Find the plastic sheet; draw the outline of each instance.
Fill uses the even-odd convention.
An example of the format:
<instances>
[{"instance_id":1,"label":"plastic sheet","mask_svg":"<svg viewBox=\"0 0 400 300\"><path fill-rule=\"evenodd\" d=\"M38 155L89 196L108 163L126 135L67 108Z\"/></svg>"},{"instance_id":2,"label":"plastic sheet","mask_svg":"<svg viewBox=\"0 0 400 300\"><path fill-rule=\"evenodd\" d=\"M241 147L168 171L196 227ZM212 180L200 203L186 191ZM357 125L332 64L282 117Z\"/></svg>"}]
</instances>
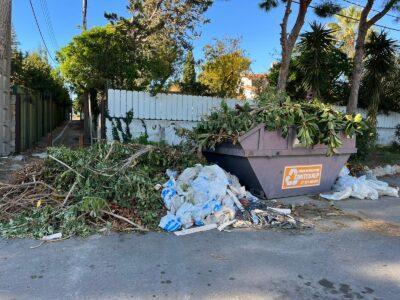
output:
<instances>
[{"instance_id":1,"label":"plastic sheet","mask_svg":"<svg viewBox=\"0 0 400 300\"><path fill-rule=\"evenodd\" d=\"M343 200L351 197L359 199L364 199L377 200L381 196L386 196L399 197L398 190L400 189L391 187L385 182L375 179L376 177L369 173L369 174L359 177L359 178L351 176L349 171L347 167L343 167L335 184L332 189L336 193L324 194L320 194L321 197L330 200Z\"/></svg>"}]
</instances>

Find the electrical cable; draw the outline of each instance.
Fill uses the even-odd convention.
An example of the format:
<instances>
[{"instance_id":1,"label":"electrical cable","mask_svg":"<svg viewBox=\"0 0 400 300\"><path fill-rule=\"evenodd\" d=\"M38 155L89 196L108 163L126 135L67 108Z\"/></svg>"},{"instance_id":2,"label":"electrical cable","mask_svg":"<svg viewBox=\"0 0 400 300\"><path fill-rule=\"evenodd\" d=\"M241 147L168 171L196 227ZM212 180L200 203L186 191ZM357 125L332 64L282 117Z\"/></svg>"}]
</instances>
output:
<instances>
[{"instance_id":1,"label":"electrical cable","mask_svg":"<svg viewBox=\"0 0 400 300\"><path fill-rule=\"evenodd\" d=\"M343 1L350 4L361 8L365 8L366 7L362 5L354 2L353 1L345 0L341 0ZM385 16L389 16L394 18L399 20L400 16L396 16L388 13L386 14L385 15ZM371 11L378 12L378 13L381 11L372 8Z\"/></svg>"},{"instance_id":2,"label":"electrical cable","mask_svg":"<svg viewBox=\"0 0 400 300\"><path fill-rule=\"evenodd\" d=\"M30 5L35 21L40 35L45 48L51 60L56 64L58 64L57 63L52 56L46 43L42 32L37 18L35 10L32 3L32 0L29 0Z\"/></svg>"},{"instance_id":3,"label":"electrical cable","mask_svg":"<svg viewBox=\"0 0 400 300\"><path fill-rule=\"evenodd\" d=\"M54 29L52 23L49 12L47 2L46 0L40 0L41 9L44 17L47 28L48 33L52 43L55 49L57 49L59 48L58 43L56 37L54 33Z\"/></svg>"}]
</instances>

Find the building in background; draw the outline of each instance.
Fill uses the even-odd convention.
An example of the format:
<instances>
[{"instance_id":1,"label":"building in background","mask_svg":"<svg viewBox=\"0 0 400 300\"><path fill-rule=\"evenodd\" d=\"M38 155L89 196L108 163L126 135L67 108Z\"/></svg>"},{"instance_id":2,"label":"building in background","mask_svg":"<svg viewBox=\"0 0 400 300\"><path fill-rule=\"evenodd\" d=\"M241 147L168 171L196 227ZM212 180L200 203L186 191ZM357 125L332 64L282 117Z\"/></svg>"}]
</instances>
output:
<instances>
[{"instance_id":1,"label":"building in background","mask_svg":"<svg viewBox=\"0 0 400 300\"><path fill-rule=\"evenodd\" d=\"M249 100L255 99L260 92L263 86L264 88L268 83L268 79L267 74L263 73L257 74L252 73L242 74L240 85L240 90L241 94L244 99Z\"/></svg>"}]
</instances>

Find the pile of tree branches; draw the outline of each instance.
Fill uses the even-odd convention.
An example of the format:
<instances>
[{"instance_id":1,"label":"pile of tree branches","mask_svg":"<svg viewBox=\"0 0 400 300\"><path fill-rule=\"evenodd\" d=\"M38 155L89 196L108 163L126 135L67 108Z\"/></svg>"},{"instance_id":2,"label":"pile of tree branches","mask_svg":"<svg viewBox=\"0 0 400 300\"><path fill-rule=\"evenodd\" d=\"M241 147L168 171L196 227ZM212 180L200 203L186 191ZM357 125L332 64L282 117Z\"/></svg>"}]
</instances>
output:
<instances>
[{"instance_id":1,"label":"pile of tree branches","mask_svg":"<svg viewBox=\"0 0 400 300\"><path fill-rule=\"evenodd\" d=\"M327 146L327 155L333 155L342 144L341 136L344 132L346 136L351 137L356 134L363 134L367 126L365 122L360 114L344 114L334 109L331 105L322 103L316 100L308 102L293 102L287 97L274 95L267 91L257 104L252 106L247 103L242 106L237 105L235 108L228 107L226 103L222 101L220 109L215 111L201 122L198 125L193 131L184 133L201 149L206 148L214 148L219 144L226 142L231 142L235 144L240 136L259 124L264 124L267 130L275 131L280 130L285 139L288 135L290 128L294 128L297 133L297 137L301 145L308 147L318 144L323 144Z\"/></svg>"},{"instance_id":2,"label":"pile of tree branches","mask_svg":"<svg viewBox=\"0 0 400 300\"><path fill-rule=\"evenodd\" d=\"M198 159L189 151L173 147L132 144L113 143L109 144L100 143L85 149L73 150L62 147L48 149L48 159L29 165L14 176L14 180L9 183L0 183L0 237L19 237L26 236L38 238L61 231L64 236L80 235L85 236L101 229L145 231L156 228L161 215L165 213L157 184L165 182L165 169L170 168L180 170L197 163Z\"/></svg>"}]
</instances>

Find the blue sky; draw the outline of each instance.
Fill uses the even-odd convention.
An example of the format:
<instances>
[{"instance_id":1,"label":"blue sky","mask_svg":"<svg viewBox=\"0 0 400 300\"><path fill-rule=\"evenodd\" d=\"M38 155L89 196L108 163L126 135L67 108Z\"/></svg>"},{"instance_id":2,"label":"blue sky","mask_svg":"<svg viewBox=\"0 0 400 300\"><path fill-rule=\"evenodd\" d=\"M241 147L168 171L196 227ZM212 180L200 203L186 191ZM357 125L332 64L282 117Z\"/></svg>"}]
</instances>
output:
<instances>
[{"instance_id":1,"label":"blue sky","mask_svg":"<svg viewBox=\"0 0 400 300\"><path fill-rule=\"evenodd\" d=\"M252 71L257 72L263 72L267 71L272 62L278 60L280 50L279 41L280 23L283 13L282 5L268 13L261 11L258 7L259 0L217 0L207 13L207 17L212 21L199 29L202 33L200 38L194 41L196 59L201 58L204 45L211 42L213 38L238 37L242 38L242 46L252 60ZM71 41L72 37L80 32L79 26L81 22L81 6L82 0L47 0L48 10L58 45L61 47ZM28 0L13 0L13 23L22 49L29 51L37 49L41 44L40 36L36 27ZM126 8L127 0L88 0L88 27L107 24L103 12L115 12L122 15L127 15ZM42 11L41 0L32 0L42 30L51 53L54 54L57 49L57 45L53 43L48 33L44 16ZM400 29L400 23L395 23L392 17L385 17L380 24ZM390 31L391 38L400 40L400 32ZM307 24L317 18L311 11L307 17ZM366 0L353 0L358 3L363 4ZM322 20L323 23L330 20Z\"/></svg>"}]
</instances>

